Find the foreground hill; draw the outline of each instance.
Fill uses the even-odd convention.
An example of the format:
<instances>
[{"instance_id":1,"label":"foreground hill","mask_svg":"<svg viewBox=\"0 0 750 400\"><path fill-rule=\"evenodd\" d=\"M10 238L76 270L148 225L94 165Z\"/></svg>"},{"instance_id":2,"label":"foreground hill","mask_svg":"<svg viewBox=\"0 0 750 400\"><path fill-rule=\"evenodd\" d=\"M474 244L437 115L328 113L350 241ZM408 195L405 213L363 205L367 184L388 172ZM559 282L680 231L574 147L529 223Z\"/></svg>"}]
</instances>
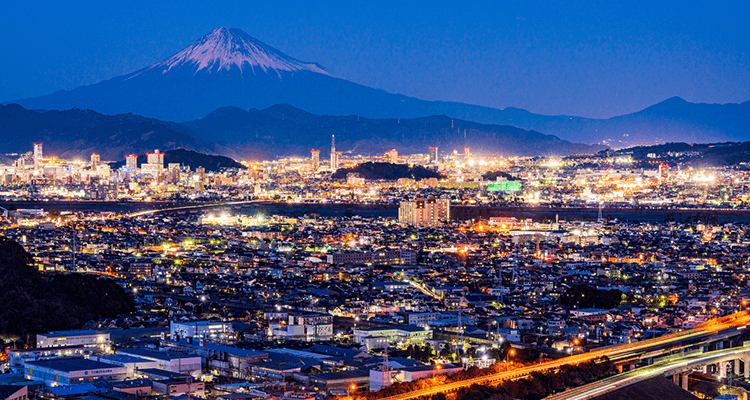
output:
<instances>
[{"instance_id":1,"label":"foreground hill","mask_svg":"<svg viewBox=\"0 0 750 400\"><path fill-rule=\"evenodd\" d=\"M31 256L16 242L0 237L0 315L0 335L20 336L28 333L33 334L56 330L79 329L89 320L112 317L133 311L135 303L128 293L112 280L83 274L53 275L43 275L33 266Z\"/></svg>"},{"instance_id":2,"label":"foreground hill","mask_svg":"<svg viewBox=\"0 0 750 400\"><path fill-rule=\"evenodd\" d=\"M208 172L217 172L229 168L246 169L245 166L229 157L214 155L210 155L183 149L167 150L164 155L165 168L170 163L178 163L183 166L187 166L194 170L199 167L203 167ZM147 162L147 154L138 154L138 166ZM125 161L122 160L112 165L115 169L125 165Z\"/></svg>"},{"instance_id":3,"label":"foreground hill","mask_svg":"<svg viewBox=\"0 0 750 400\"><path fill-rule=\"evenodd\" d=\"M377 163L367 162L351 168L343 168L336 171L332 176L333 179L346 179L349 173L357 173L359 176L368 180L395 180L405 178L419 180L429 178L444 178L441 174L432 170L419 166L411 167L403 164L381 163Z\"/></svg>"}]
</instances>

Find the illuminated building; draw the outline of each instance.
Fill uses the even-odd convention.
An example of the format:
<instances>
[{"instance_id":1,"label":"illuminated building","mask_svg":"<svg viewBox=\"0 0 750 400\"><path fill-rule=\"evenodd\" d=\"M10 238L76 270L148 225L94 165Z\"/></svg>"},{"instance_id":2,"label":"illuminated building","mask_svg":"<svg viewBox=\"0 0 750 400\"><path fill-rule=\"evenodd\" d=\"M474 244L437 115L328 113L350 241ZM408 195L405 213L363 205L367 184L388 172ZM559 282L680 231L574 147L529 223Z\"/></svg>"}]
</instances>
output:
<instances>
[{"instance_id":1,"label":"illuminated building","mask_svg":"<svg viewBox=\"0 0 750 400\"><path fill-rule=\"evenodd\" d=\"M319 158L320 154L320 150L316 150L314 149L312 150L311 151L311 155L312 165L313 171L318 171L320 159Z\"/></svg>"},{"instance_id":2,"label":"illuminated building","mask_svg":"<svg viewBox=\"0 0 750 400\"><path fill-rule=\"evenodd\" d=\"M66 331L52 332L45 334L37 334L37 348L73 346L87 346L85 347L100 346L109 343L111 334L99 332L94 330L86 330L82 331Z\"/></svg>"},{"instance_id":3,"label":"illuminated building","mask_svg":"<svg viewBox=\"0 0 750 400\"><path fill-rule=\"evenodd\" d=\"M438 147L436 146L434 147L429 147L429 163L432 164L437 164L438 162Z\"/></svg>"},{"instance_id":4,"label":"illuminated building","mask_svg":"<svg viewBox=\"0 0 750 400\"><path fill-rule=\"evenodd\" d=\"M33 155L34 167L36 168L40 168L42 164L43 154L43 144L41 143L34 143L33 148Z\"/></svg>"},{"instance_id":5,"label":"illuminated building","mask_svg":"<svg viewBox=\"0 0 750 400\"><path fill-rule=\"evenodd\" d=\"M335 147L335 135L332 135L332 143L330 155L330 167L331 171L335 172L338 168L339 162Z\"/></svg>"},{"instance_id":6,"label":"illuminated building","mask_svg":"<svg viewBox=\"0 0 750 400\"><path fill-rule=\"evenodd\" d=\"M158 148L157 150L156 150L152 153L147 153L147 163L151 164L155 164L159 166L160 169L163 168L164 162L164 153L159 152Z\"/></svg>"},{"instance_id":7,"label":"illuminated building","mask_svg":"<svg viewBox=\"0 0 750 400\"><path fill-rule=\"evenodd\" d=\"M450 199L440 199L430 198L428 199L417 199L413 201L401 201L399 209L399 222L403 224L414 225L433 225L442 221L446 221L450 219Z\"/></svg>"},{"instance_id":8,"label":"illuminated building","mask_svg":"<svg viewBox=\"0 0 750 400\"><path fill-rule=\"evenodd\" d=\"M391 149L393 150L384 153L384 158L385 162L390 163L397 163L398 161L398 151L395 149Z\"/></svg>"},{"instance_id":9,"label":"illuminated building","mask_svg":"<svg viewBox=\"0 0 750 400\"><path fill-rule=\"evenodd\" d=\"M137 169L137 160L138 156L134 154L132 154L126 156L126 168L128 168L131 172L135 172Z\"/></svg>"},{"instance_id":10,"label":"illuminated building","mask_svg":"<svg viewBox=\"0 0 750 400\"><path fill-rule=\"evenodd\" d=\"M100 155L96 154L97 153L92 153L91 158L91 165L94 169L95 168L100 165Z\"/></svg>"}]
</instances>

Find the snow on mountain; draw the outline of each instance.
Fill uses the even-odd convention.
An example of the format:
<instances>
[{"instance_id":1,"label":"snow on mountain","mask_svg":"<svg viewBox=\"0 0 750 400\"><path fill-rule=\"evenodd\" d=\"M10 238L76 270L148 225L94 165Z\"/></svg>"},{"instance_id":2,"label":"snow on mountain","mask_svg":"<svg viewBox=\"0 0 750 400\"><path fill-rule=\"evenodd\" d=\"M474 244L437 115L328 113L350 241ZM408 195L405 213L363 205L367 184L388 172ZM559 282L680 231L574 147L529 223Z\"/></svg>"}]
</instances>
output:
<instances>
[{"instance_id":1,"label":"snow on mountain","mask_svg":"<svg viewBox=\"0 0 750 400\"><path fill-rule=\"evenodd\" d=\"M269 73L269 70L280 71L296 72L304 70L329 75L322 67L314 63L305 63L289 56L276 49L261 42L239 29L222 27L216 29L173 56L144 70L162 70L162 73L166 73L175 67L190 65L195 66L195 72L206 70L210 73L214 71L229 70L234 66L238 67L243 73L248 69L254 74L261 72Z\"/></svg>"}]
</instances>

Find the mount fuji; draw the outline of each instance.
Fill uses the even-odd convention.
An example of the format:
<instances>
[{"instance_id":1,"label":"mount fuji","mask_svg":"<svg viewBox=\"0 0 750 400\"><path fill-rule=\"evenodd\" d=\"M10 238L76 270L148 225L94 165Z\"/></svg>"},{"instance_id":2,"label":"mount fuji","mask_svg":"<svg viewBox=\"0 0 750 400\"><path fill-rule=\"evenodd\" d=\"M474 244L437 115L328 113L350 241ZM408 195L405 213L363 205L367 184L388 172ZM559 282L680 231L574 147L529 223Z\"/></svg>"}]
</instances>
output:
<instances>
[{"instance_id":1,"label":"mount fuji","mask_svg":"<svg viewBox=\"0 0 750 400\"><path fill-rule=\"evenodd\" d=\"M234 106L246 109L263 108L284 103L318 114L345 115L361 115L367 117L415 117L438 113L432 103L367 87L333 76L318 64L300 61L248 35L242 30L223 27L214 30L166 60L129 74L68 91L59 91L49 95L16 101L21 106L31 109L88 109L107 114L132 113L163 120L186 121L200 118L223 106Z\"/></svg>"},{"instance_id":2,"label":"mount fuji","mask_svg":"<svg viewBox=\"0 0 750 400\"><path fill-rule=\"evenodd\" d=\"M369 118L414 118L438 115L486 124L509 125L554 135L573 142L608 145L617 148L635 145L681 141L694 142L741 141L750 140L750 102L739 104L695 104L675 97L635 113L606 119L594 119L571 116L546 116L515 108L498 109L454 102L426 101L365 86L338 78L316 63L301 61L257 40L240 30L221 27L214 30L166 60L126 75L68 91L61 91L45 96L15 101L26 109L65 110L73 108L88 109L107 114L132 113L168 121L192 121L203 117L222 107L232 106L247 110L254 108L263 109L279 104L288 104L311 113L321 115L351 115Z\"/></svg>"}]
</instances>

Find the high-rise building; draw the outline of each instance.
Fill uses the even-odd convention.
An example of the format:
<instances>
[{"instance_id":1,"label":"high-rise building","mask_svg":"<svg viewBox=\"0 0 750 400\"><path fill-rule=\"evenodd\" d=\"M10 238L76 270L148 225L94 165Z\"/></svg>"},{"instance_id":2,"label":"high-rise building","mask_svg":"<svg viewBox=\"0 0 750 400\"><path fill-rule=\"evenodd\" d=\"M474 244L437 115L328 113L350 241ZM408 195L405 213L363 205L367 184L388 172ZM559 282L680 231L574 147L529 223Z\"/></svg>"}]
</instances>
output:
<instances>
[{"instance_id":1,"label":"high-rise building","mask_svg":"<svg viewBox=\"0 0 750 400\"><path fill-rule=\"evenodd\" d=\"M152 153L147 153L147 163L157 165L159 169L163 168L164 164L164 153L159 152L158 148L157 150L156 150Z\"/></svg>"},{"instance_id":2,"label":"high-rise building","mask_svg":"<svg viewBox=\"0 0 750 400\"><path fill-rule=\"evenodd\" d=\"M34 167L39 169L42 165L43 153L43 144L41 143L34 143L33 148L33 155Z\"/></svg>"},{"instance_id":3,"label":"high-rise building","mask_svg":"<svg viewBox=\"0 0 750 400\"><path fill-rule=\"evenodd\" d=\"M330 168L334 173L338 168L339 162L338 157L338 153L336 152L335 143L335 135L332 135L332 143L330 155Z\"/></svg>"},{"instance_id":4,"label":"high-rise building","mask_svg":"<svg viewBox=\"0 0 750 400\"><path fill-rule=\"evenodd\" d=\"M391 149L393 150L384 153L384 156L385 162L390 163L394 163L392 164L398 163L398 151L395 149Z\"/></svg>"},{"instance_id":5,"label":"high-rise building","mask_svg":"<svg viewBox=\"0 0 750 400\"><path fill-rule=\"evenodd\" d=\"M320 150L311 149L311 155L312 165L313 171L318 171L319 167L320 160L319 158L320 154Z\"/></svg>"},{"instance_id":6,"label":"high-rise building","mask_svg":"<svg viewBox=\"0 0 750 400\"><path fill-rule=\"evenodd\" d=\"M205 169L204 167L197 167L196 169L196 173L198 176L199 182L204 183L205 183L206 178Z\"/></svg>"},{"instance_id":7,"label":"high-rise building","mask_svg":"<svg viewBox=\"0 0 750 400\"><path fill-rule=\"evenodd\" d=\"M434 147L429 147L429 163L432 164L437 164L438 162L438 147L436 146Z\"/></svg>"},{"instance_id":8,"label":"high-rise building","mask_svg":"<svg viewBox=\"0 0 750 400\"><path fill-rule=\"evenodd\" d=\"M168 170L170 178L170 183L174 184L179 183L180 179L181 179L180 172L180 164L178 163L169 163L168 166Z\"/></svg>"},{"instance_id":9,"label":"high-rise building","mask_svg":"<svg viewBox=\"0 0 750 400\"><path fill-rule=\"evenodd\" d=\"M97 153L92 153L91 158L91 167L95 169L100 163L100 155L96 154Z\"/></svg>"},{"instance_id":10,"label":"high-rise building","mask_svg":"<svg viewBox=\"0 0 750 400\"><path fill-rule=\"evenodd\" d=\"M464 157L466 162L468 162L471 156L470 148L468 147L464 147Z\"/></svg>"},{"instance_id":11,"label":"high-rise building","mask_svg":"<svg viewBox=\"0 0 750 400\"><path fill-rule=\"evenodd\" d=\"M418 199L411 201L401 201L399 209L399 222L404 224L413 225L433 225L437 224L441 221L446 221L450 219L450 200L445 198L436 199L434 198Z\"/></svg>"},{"instance_id":12,"label":"high-rise building","mask_svg":"<svg viewBox=\"0 0 750 400\"><path fill-rule=\"evenodd\" d=\"M133 173L137 171L137 162L138 156L134 154L132 154L126 156L126 168L127 168Z\"/></svg>"}]
</instances>

